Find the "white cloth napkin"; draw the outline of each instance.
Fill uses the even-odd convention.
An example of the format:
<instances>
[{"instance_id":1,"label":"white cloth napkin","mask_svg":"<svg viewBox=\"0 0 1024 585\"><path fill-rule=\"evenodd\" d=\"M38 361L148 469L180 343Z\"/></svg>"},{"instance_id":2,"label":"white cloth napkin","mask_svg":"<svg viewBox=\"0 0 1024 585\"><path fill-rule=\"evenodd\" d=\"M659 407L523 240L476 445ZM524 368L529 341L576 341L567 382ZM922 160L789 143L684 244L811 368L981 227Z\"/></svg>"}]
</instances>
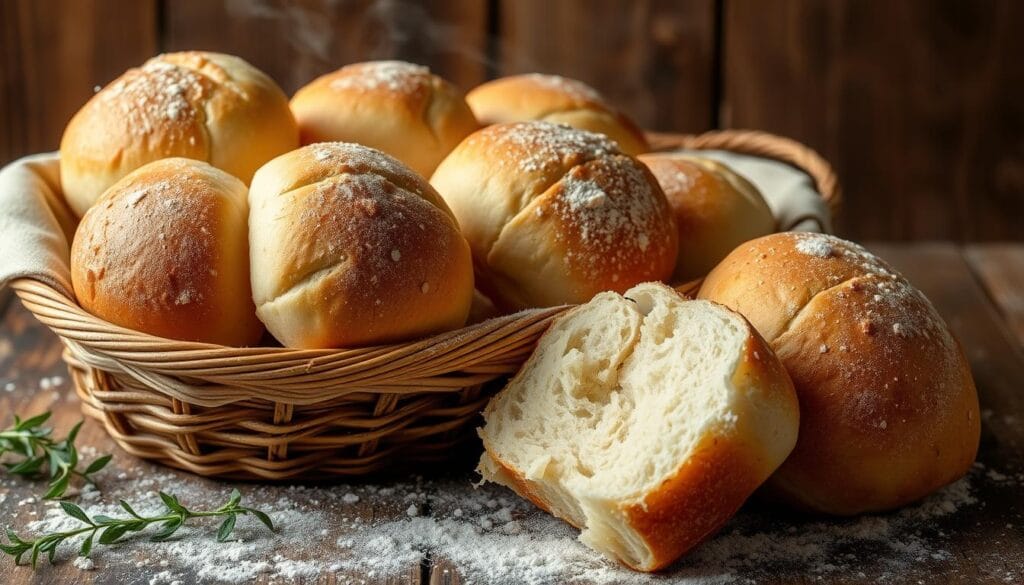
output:
<instances>
[{"instance_id":1,"label":"white cloth napkin","mask_svg":"<svg viewBox=\"0 0 1024 585\"><path fill-rule=\"evenodd\" d=\"M60 186L59 171L59 158L57 152L23 157L0 170L0 289L12 280L25 277L38 279L73 298L69 265L70 244L77 221L64 201Z\"/></svg>"}]
</instances>

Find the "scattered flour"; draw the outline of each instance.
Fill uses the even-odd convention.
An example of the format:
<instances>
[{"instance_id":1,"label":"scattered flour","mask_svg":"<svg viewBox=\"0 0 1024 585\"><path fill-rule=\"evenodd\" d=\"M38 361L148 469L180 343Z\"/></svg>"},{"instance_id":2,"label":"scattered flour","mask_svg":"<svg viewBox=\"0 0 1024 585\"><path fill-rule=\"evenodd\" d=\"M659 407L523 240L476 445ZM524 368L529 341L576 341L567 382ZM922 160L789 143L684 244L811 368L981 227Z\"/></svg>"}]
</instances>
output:
<instances>
[{"instance_id":1,"label":"scattered flour","mask_svg":"<svg viewBox=\"0 0 1024 585\"><path fill-rule=\"evenodd\" d=\"M423 480L385 485L342 485L326 488L241 485L247 503L268 510L279 530L272 534L250 518L241 518L231 542L215 543L216 523L200 523L183 528L172 541L153 544L140 535L117 547L94 547L93 558L106 570L153 567L160 570L149 579L155 585L190 583L306 582L332 575L339 582L356 582L371 577L397 577L429 559L438 569L459 573L465 583L509 583L539 585L582 581L602 585L668 582L694 585L751 583L769 577L785 580L850 575L870 581L898 581L908 576L932 574L954 558L957 511L979 505L973 484L1018 487L1015 477L977 464L971 475L916 505L892 514L844 520L807 519L760 504L749 505L721 532L662 575L639 575L608 561L579 542L577 531L500 487L489 485L474 489L467 478ZM142 514L161 510L155 489L174 491L186 505L198 508L218 504L229 486L157 469L149 474L107 481L106 503L127 496ZM46 501L43 517L25 526L24 534L74 528L79 524L59 511L56 503ZM117 506L79 500L89 514L123 515ZM61 548L57 559L70 561L76 549L73 544ZM97 565L85 559L72 561L81 570L93 570ZM1008 582L1024 577L1024 572L1008 571ZM372 519L367 519L366 502L375 502Z\"/></svg>"},{"instance_id":2,"label":"scattered flour","mask_svg":"<svg viewBox=\"0 0 1024 585\"><path fill-rule=\"evenodd\" d=\"M823 238L811 237L800 238L794 247L800 252L807 255L823 258L830 257L834 252L833 248L827 240Z\"/></svg>"}]
</instances>

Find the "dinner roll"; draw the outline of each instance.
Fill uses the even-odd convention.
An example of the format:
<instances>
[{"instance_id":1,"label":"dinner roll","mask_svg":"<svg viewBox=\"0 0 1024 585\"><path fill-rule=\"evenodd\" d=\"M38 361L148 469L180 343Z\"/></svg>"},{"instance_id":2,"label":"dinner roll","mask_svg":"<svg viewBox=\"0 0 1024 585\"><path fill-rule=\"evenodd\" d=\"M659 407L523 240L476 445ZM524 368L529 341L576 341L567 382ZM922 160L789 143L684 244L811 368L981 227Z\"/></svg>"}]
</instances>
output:
<instances>
[{"instance_id":1,"label":"dinner roll","mask_svg":"<svg viewBox=\"0 0 1024 585\"><path fill-rule=\"evenodd\" d=\"M181 52L161 55L147 61L142 67L131 69L92 97L68 124L61 142L61 180L65 198L80 217L109 186L133 170L151 161L176 156L205 161L248 183L256 169L271 158L298 147L298 132L285 95L271 79L240 58L212 52Z\"/></svg>"},{"instance_id":2,"label":"dinner roll","mask_svg":"<svg viewBox=\"0 0 1024 585\"><path fill-rule=\"evenodd\" d=\"M740 243L775 232L776 222L772 212L756 187L729 167L716 161L674 153L649 153L637 158L648 166L660 184L674 213L679 236L679 252L672 278L674 282L687 282L704 276Z\"/></svg>"},{"instance_id":3,"label":"dinner roll","mask_svg":"<svg viewBox=\"0 0 1024 585\"><path fill-rule=\"evenodd\" d=\"M597 91L582 82L555 75L547 75L534 73L501 78L483 84L470 91L466 99L477 118L482 124L492 124L521 121L538 120L564 124L577 128L606 135L616 142L624 153L634 155L648 151L649 147L643 133L630 119L610 105Z\"/></svg>"},{"instance_id":4,"label":"dinner roll","mask_svg":"<svg viewBox=\"0 0 1024 585\"><path fill-rule=\"evenodd\" d=\"M698 296L720 302L744 314L770 343L794 380L801 407L800 437L794 451L770 482L775 492L799 506L826 513L846 515L891 509L918 499L966 474L974 460L979 441L978 401L970 370L961 348L930 302L893 268L858 245L828 235L788 233L766 236L740 246L709 274Z\"/></svg>"},{"instance_id":5,"label":"dinner roll","mask_svg":"<svg viewBox=\"0 0 1024 585\"><path fill-rule=\"evenodd\" d=\"M375 149L348 143L322 143L305 147L274 159L257 172L250 191L250 236L252 287L258 315L270 332L286 346L306 348L352 347L399 341L459 327L465 323L474 292L471 253L448 207L427 182L395 159Z\"/></svg>"},{"instance_id":6,"label":"dinner roll","mask_svg":"<svg viewBox=\"0 0 1024 585\"><path fill-rule=\"evenodd\" d=\"M428 68L399 61L377 61L349 65L318 78L299 90L290 102L299 125L302 144L332 141L354 142L379 149L397 158L422 176L428 178L442 159L464 138L479 127L461 92L452 84L431 73Z\"/></svg>"},{"instance_id":7,"label":"dinner roll","mask_svg":"<svg viewBox=\"0 0 1024 585\"><path fill-rule=\"evenodd\" d=\"M677 255L677 232L664 194L647 168L622 152L605 136L545 122L523 122L489 126L468 137L439 167L430 181L451 207L472 249L482 290L504 310L584 302L604 290L623 291L640 282L669 278Z\"/></svg>"},{"instance_id":8,"label":"dinner roll","mask_svg":"<svg viewBox=\"0 0 1024 585\"><path fill-rule=\"evenodd\" d=\"M486 450L478 468L485 479L506 485L546 510L583 530L580 539L586 544L640 571L661 569L719 529L788 456L797 439L799 408L791 381L776 356L741 315L708 301L688 301L662 284L645 284L631 288L624 296L607 292L559 317L541 339L535 352L505 389L488 404L481 434Z\"/></svg>"},{"instance_id":9,"label":"dinner roll","mask_svg":"<svg viewBox=\"0 0 1024 585\"><path fill-rule=\"evenodd\" d=\"M263 329L256 316L250 292L246 186L238 179L204 162L181 158L168 158L145 165L116 182L80 221L71 250L71 272L74 291L82 308L113 324L167 338L235 346L254 345L260 340Z\"/></svg>"}]
</instances>

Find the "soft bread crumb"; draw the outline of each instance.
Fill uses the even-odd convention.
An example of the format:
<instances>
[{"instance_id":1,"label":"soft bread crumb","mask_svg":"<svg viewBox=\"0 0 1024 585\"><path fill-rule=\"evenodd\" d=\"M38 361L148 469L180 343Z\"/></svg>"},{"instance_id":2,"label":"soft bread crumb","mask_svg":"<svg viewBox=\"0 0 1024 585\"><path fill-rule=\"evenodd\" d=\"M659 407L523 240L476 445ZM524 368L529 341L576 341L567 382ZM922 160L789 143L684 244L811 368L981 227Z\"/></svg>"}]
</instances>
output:
<instances>
[{"instance_id":1,"label":"soft bread crumb","mask_svg":"<svg viewBox=\"0 0 1024 585\"><path fill-rule=\"evenodd\" d=\"M647 284L634 287L623 296L606 292L557 320L511 384L493 400L485 413L486 425L481 432L487 450L478 468L485 479L504 484L582 529L581 540L594 548L633 567L651 571L676 557L707 534L683 535L690 526L635 527L631 509L640 515L658 516L666 483L675 481L690 460L708 445L737 445L762 462L755 470L739 458L722 462L737 482L751 481L750 491L781 463L795 442L798 421L794 390L777 359L740 316L710 302L687 301L664 285ZM725 502L717 501L721 494L688 494L693 485L671 484L685 498L706 498L699 505L714 504L705 514L712 529L725 521L750 492L742 493ZM748 375L750 368L769 368L775 376ZM668 505L674 513L688 506L672 499ZM749 347L752 339L760 344L757 351Z\"/></svg>"}]
</instances>

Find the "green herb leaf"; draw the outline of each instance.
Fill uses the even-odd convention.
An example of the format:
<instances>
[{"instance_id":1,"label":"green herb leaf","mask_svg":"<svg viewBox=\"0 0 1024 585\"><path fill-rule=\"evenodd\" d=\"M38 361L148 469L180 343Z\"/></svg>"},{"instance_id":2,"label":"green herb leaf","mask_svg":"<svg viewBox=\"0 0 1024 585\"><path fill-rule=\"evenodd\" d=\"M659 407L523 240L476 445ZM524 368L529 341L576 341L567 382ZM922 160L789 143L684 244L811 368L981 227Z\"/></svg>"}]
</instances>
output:
<instances>
[{"instance_id":1,"label":"green herb leaf","mask_svg":"<svg viewBox=\"0 0 1024 585\"><path fill-rule=\"evenodd\" d=\"M112 455L108 454L97 459L92 462L86 469L83 473L85 475L89 475L98 472L107 466L112 459Z\"/></svg>"},{"instance_id":2,"label":"green herb leaf","mask_svg":"<svg viewBox=\"0 0 1024 585\"><path fill-rule=\"evenodd\" d=\"M251 509L246 508L245 511L253 515L263 524L269 529L276 532L276 529L270 517L265 513L259 510Z\"/></svg>"},{"instance_id":3,"label":"green herb leaf","mask_svg":"<svg viewBox=\"0 0 1024 585\"><path fill-rule=\"evenodd\" d=\"M93 521L88 516L78 505L67 501L61 501L60 505L66 514L87 524L94 525Z\"/></svg>"},{"instance_id":4,"label":"green herb leaf","mask_svg":"<svg viewBox=\"0 0 1024 585\"><path fill-rule=\"evenodd\" d=\"M44 496L44 499L52 499L61 497L67 490L69 486L71 478L70 472L59 477L50 484L50 488Z\"/></svg>"},{"instance_id":5,"label":"green herb leaf","mask_svg":"<svg viewBox=\"0 0 1024 585\"><path fill-rule=\"evenodd\" d=\"M237 516L235 515L230 515L225 518L218 531L216 539L220 542L226 541L230 536L235 527Z\"/></svg>"},{"instance_id":6,"label":"green herb leaf","mask_svg":"<svg viewBox=\"0 0 1024 585\"><path fill-rule=\"evenodd\" d=\"M106 545L113 544L127 532L127 529L124 525L116 524L107 526L100 535L99 543Z\"/></svg>"},{"instance_id":7,"label":"green herb leaf","mask_svg":"<svg viewBox=\"0 0 1024 585\"><path fill-rule=\"evenodd\" d=\"M79 551L79 557L89 557L92 549L93 541L93 535L90 535L83 541Z\"/></svg>"}]
</instances>

